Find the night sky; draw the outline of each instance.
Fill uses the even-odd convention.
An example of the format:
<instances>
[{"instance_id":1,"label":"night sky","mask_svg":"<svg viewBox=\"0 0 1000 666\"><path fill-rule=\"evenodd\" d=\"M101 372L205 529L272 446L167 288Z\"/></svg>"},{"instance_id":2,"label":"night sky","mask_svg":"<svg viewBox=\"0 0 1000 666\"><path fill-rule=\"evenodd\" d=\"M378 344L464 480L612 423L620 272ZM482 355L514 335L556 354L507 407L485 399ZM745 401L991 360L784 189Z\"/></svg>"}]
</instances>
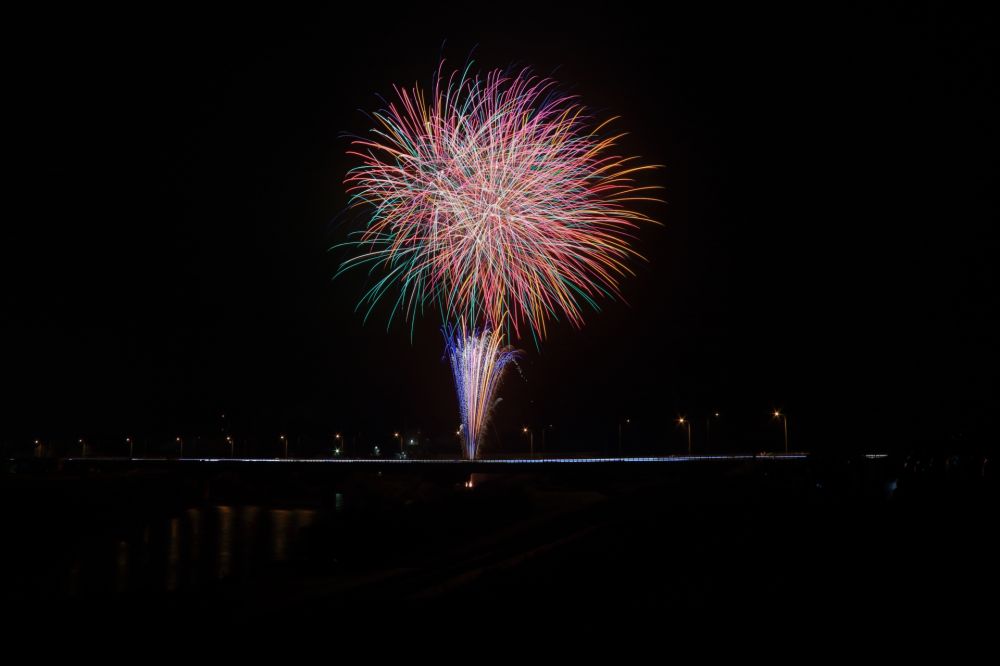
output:
<instances>
[{"instance_id":1,"label":"night sky","mask_svg":"<svg viewBox=\"0 0 1000 666\"><path fill-rule=\"evenodd\" d=\"M666 9L660 18L622 5L509 11L489 2L477 10L430 4L395 13L379 6L279 15L269 12L42 13L10 18L5 99L9 189L3 240L1 441L210 433L223 411L242 436L267 438L280 431L318 439L340 430L383 440L397 428L445 436L458 425L457 409L436 315L417 321L413 342L405 325L386 330L384 309L365 324L355 309L365 275L330 280L344 255L329 249L364 221L345 209L346 133L362 133L393 84L428 83L441 53L456 66L471 56L483 69L521 64L554 76L599 116L621 115L625 150L664 167L651 177L665 188L666 204L648 208L664 225L643 229L640 249L649 259L622 288L629 303L604 302L582 331L558 324L539 350L525 340L526 358L503 386L495 423L508 451L525 444L513 431L523 425L553 424L553 448L602 451L616 442L618 421L628 416L630 450L679 451L684 437L673 421L680 413L695 419L695 439L709 410L724 414L717 448L753 450L781 445L780 429L767 415L776 407L788 413L794 448L829 451L996 445L998 385L996 240L997 21L928 6L833 13L796 9Z\"/></svg>"}]
</instances>

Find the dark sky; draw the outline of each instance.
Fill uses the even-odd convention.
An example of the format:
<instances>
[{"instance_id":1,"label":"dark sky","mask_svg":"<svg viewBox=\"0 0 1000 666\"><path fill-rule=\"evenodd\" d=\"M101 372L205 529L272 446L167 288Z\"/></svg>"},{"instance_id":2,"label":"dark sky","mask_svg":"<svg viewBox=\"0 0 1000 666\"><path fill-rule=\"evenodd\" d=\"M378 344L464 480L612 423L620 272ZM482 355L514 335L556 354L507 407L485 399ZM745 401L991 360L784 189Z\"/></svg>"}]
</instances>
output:
<instances>
[{"instance_id":1,"label":"dark sky","mask_svg":"<svg viewBox=\"0 0 1000 666\"><path fill-rule=\"evenodd\" d=\"M276 15L271 11L104 13L51 11L11 18L4 100L9 164L14 172L3 233L3 403L0 440L206 432L224 411L248 437L287 431L318 437L338 429L382 433L403 427L443 434L456 426L457 413L435 318L420 320L412 344L403 326L386 332L383 316L364 324L353 309L363 285L362 276L330 281L341 255L327 251L360 222L344 212L345 132L360 133L393 83L428 82L441 52L457 66L471 53L484 69L522 63L555 76L600 115L621 115L628 151L665 166L653 178L665 187L668 204L649 209L665 226L644 230L641 249L650 259L623 288L629 304L606 303L582 331L558 325L539 353L529 342L521 369L505 383L496 422L502 438L523 423L553 423L560 448L599 448L614 440L619 418L634 419L633 445L654 450L682 446L673 418L723 411L727 448L776 446L781 434L766 415L776 406L787 411L797 447L830 450L908 446L914 443L997 441L997 380L996 211L997 21L926 5L876 10L666 9L661 16L609 2L595 7L508 11L424 5L396 13L376 8Z\"/></svg>"}]
</instances>

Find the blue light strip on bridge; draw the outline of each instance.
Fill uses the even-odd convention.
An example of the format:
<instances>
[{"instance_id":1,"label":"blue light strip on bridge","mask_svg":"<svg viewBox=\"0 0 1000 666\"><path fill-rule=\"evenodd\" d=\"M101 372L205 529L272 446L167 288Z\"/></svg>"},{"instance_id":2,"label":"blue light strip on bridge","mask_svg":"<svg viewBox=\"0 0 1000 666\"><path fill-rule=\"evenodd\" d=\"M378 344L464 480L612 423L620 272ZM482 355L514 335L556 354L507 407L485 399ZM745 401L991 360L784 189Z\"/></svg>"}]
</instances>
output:
<instances>
[{"instance_id":1,"label":"blue light strip on bridge","mask_svg":"<svg viewBox=\"0 0 1000 666\"><path fill-rule=\"evenodd\" d=\"M407 459L335 458L127 458L106 457L64 458L69 462L134 461L149 462L186 462L209 463L223 462L268 463L383 464L403 465L408 464L467 464L472 463L494 465L527 464L538 464L623 463L665 463L711 461L786 460L799 460L808 458L807 453L788 453L790 454L736 455L707 455L644 457L620 457L554 458L486 459L467 460L463 459ZM884 454L871 454L865 457L884 457Z\"/></svg>"}]
</instances>

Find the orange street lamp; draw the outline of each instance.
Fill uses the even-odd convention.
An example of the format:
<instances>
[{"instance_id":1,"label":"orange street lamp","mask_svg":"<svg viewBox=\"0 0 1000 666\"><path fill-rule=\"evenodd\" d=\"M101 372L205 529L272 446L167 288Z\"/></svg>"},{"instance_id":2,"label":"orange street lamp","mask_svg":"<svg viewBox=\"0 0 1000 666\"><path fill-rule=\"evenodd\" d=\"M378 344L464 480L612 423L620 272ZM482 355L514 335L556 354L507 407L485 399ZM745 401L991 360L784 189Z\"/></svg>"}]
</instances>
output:
<instances>
[{"instance_id":1,"label":"orange street lamp","mask_svg":"<svg viewBox=\"0 0 1000 666\"><path fill-rule=\"evenodd\" d=\"M687 432L688 447L687 448L688 455L691 455L692 451L691 426L690 421L683 417L679 417L677 423L681 426L686 428Z\"/></svg>"},{"instance_id":2,"label":"orange street lamp","mask_svg":"<svg viewBox=\"0 0 1000 666\"><path fill-rule=\"evenodd\" d=\"M782 420L783 424L784 435L785 451L786 455L789 451L789 444L788 427L787 416L779 411L780 410L775 410L773 413L774 418Z\"/></svg>"}]
</instances>

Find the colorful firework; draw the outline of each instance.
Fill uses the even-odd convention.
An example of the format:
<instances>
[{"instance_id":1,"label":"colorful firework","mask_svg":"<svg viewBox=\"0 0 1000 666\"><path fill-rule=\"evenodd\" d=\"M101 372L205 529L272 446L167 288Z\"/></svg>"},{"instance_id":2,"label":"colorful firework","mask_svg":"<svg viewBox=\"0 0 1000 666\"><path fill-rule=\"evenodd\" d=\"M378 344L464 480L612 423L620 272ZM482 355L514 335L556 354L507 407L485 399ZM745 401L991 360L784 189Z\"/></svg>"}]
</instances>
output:
<instances>
[{"instance_id":1,"label":"colorful firework","mask_svg":"<svg viewBox=\"0 0 1000 666\"><path fill-rule=\"evenodd\" d=\"M457 326L443 326L447 353L454 375L459 402L462 424L461 430L464 440L463 453L470 460L478 457L481 442L493 408L495 404L494 397L505 367L516 359L519 352L503 345L503 334L497 329L478 331L467 329L464 323Z\"/></svg>"},{"instance_id":2,"label":"colorful firework","mask_svg":"<svg viewBox=\"0 0 1000 666\"><path fill-rule=\"evenodd\" d=\"M616 156L613 149L621 135L599 136L607 122L594 127L575 97L556 93L555 82L524 70L511 75L495 69L482 77L456 71L445 77L441 64L428 98L420 87L395 89L399 100L374 115L377 125L370 138L353 140L350 153L362 161L345 178L354 205L369 205L373 210L368 226L352 241L362 252L342 265L341 271L362 265L385 272L365 294L358 307L367 306L366 318L387 293L396 295L389 320L401 313L410 322L427 307L439 308L444 322L465 321L488 330L502 329L507 337L519 337L527 330L536 341L545 337L547 321L564 318L579 328L584 304L596 308L598 297L621 297L617 279L631 273L627 262L638 255L629 244L639 223L653 221L629 206L640 200L658 200L648 195L656 187L636 185L633 177L652 166L639 165L636 158Z\"/></svg>"},{"instance_id":3,"label":"colorful firework","mask_svg":"<svg viewBox=\"0 0 1000 666\"><path fill-rule=\"evenodd\" d=\"M573 96L557 93L554 80L534 76L527 70L509 74L496 69L481 77L466 70L444 75L442 61L428 97L420 87L395 89L398 100L373 116L377 124L370 138L354 139L350 153L362 162L345 177L352 205L370 205L372 212L366 228L349 243L361 251L341 265L340 272L363 265L380 274L358 304L366 307L366 319L387 294L395 295L388 323L399 314L412 323L428 307L439 310L459 400L466 458L476 458L495 400L495 393L505 368L518 354L503 342L529 332L536 344L546 336L548 321L564 319L581 328L585 305L597 309L599 297L621 298L617 280L631 272L627 263L638 256L630 244L639 223L654 221L631 206L638 201L659 201L648 193L658 187L637 185L635 175L655 167L638 164L638 158L615 155L614 148L622 134L601 136L610 120L596 125Z\"/></svg>"}]
</instances>

